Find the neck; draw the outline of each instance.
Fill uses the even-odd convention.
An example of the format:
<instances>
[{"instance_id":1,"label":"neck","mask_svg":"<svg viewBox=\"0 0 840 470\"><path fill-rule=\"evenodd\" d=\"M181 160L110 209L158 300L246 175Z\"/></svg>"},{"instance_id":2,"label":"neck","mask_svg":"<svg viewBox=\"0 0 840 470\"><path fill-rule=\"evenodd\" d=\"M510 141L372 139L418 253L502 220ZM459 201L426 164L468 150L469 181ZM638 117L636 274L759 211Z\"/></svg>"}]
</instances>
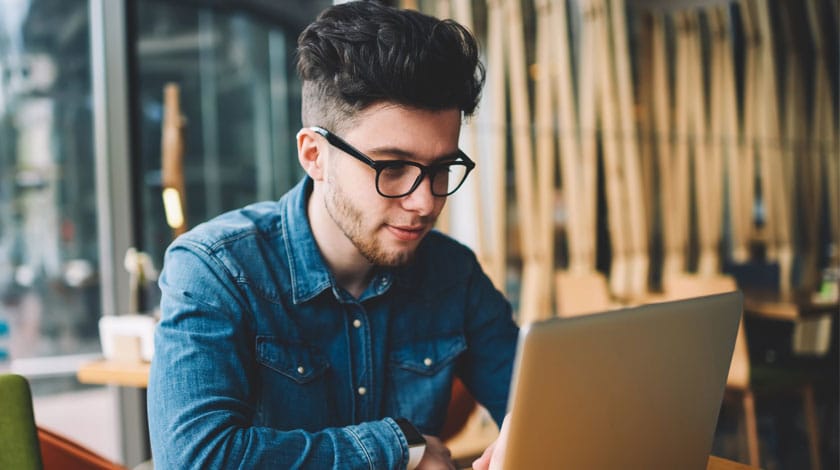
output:
<instances>
[{"instance_id":1,"label":"neck","mask_svg":"<svg viewBox=\"0 0 840 470\"><path fill-rule=\"evenodd\" d=\"M316 184L307 203L307 213L314 239L328 267L335 278L338 285L357 298L362 294L369 283L373 272L373 265L363 256L352 242L345 235L329 215L324 204L323 194Z\"/></svg>"}]
</instances>

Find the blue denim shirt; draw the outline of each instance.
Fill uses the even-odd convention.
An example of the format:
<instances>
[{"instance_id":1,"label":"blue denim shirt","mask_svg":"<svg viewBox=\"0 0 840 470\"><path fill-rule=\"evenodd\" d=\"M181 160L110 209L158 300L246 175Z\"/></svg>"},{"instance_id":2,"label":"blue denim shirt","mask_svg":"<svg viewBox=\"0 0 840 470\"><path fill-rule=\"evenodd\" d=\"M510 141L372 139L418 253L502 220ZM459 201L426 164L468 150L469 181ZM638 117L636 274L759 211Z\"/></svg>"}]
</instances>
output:
<instances>
[{"instance_id":1,"label":"blue denim shirt","mask_svg":"<svg viewBox=\"0 0 840 470\"><path fill-rule=\"evenodd\" d=\"M203 468L405 468L409 457L406 439L392 418L405 416L425 434L438 435L445 418L453 377L458 376L499 424L505 412L517 334L509 303L493 286L468 248L437 232L432 232L420 243L415 261L406 267L379 270L358 300L337 285L318 249L308 223L306 204L313 183L308 177L277 202L262 202L222 215L178 238L168 249L160 281L162 318L157 330L148 393L148 417L155 468L168 469Z\"/></svg>"}]
</instances>

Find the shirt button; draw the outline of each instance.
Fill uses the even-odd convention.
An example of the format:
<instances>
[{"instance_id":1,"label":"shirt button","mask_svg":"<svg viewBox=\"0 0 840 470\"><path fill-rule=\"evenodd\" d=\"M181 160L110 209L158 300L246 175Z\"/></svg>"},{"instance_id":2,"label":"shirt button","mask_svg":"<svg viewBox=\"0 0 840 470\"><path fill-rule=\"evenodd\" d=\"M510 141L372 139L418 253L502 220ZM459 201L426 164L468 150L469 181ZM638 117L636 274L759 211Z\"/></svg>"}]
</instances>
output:
<instances>
[{"instance_id":1,"label":"shirt button","mask_svg":"<svg viewBox=\"0 0 840 470\"><path fill-rule=\"evenodd\" d=\"M367 391L365 387L359 387L357 390L358 394L361 395L365 395Z\"/></svg>"},{"instance_id":2,"label":"shirt button","mask_svg":"<svg viewBox=\"0 0 840 470\"><path fill-rule=\"evenodd\" d=\"M306 369L302 366L300 366L297 368L297 372L300 374L304 374L305 370Z\"/></svg>"},{"instance_id":3,"label":"shirt button","mask_svg":"<svg viewBox=\"0 0 840 470\"><path fill-rule=\"evenodd\" d=\"M359 319L355 319L352 324L356 328L360 328L361 326L361 321Z\"/></svg>"},{"instance_id":4,"label":"shirt button","mask_svg":"<svg viewBox=\"0 0 840 470\"><path fill-rule=\"evenodd\" d=\"M425 358L423 362L427 367L431 366L433 362L432 359L427 357L428 358Z\"/></svg>"}]
</instances>

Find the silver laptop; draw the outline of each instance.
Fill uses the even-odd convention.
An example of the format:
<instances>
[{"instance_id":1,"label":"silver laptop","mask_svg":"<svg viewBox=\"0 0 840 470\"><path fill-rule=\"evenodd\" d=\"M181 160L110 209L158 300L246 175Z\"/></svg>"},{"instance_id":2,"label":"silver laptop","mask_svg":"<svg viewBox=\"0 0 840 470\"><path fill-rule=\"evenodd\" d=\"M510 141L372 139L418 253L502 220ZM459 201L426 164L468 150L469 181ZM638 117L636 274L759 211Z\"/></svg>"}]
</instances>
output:
<instances>
[{"instance_id":1,"label":"silver laptop","mask_svg":"<svg viewBox=\"0 0 840 470\"><path fill-rule=\"evenodd\" d=\"M742 296L738 292L724 294L645 306L567 319L553 319L525 326L521 329L509 404L509 436L503 469L706 469L742 309Z\"/></svg>"}]
</instances>

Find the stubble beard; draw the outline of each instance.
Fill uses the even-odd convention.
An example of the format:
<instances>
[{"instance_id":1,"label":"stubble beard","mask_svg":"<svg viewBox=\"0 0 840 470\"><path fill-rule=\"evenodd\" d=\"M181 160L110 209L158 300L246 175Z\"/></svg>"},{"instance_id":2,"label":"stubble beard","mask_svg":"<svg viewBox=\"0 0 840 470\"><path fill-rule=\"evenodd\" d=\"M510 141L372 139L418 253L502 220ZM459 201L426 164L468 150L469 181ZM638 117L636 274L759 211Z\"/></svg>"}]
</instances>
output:
<instances>
[{"instance_id":1,"label":"stubble beard","mask_svg":"<svg viewBox=\"0 0 840 470\"><path fill-rule=\"evenodd\" d=\"M343 233L363 256L371 263L378 266L391 267L403 266L411 262L414 257L414 250L402 250L389 253L383 248L379 240L372 234L366 237L363 231L363 215L361 210L353 205L330 174L328 178L328 186L324 203L327 212L332 219Z\"/></svg>"}]
</instances>

